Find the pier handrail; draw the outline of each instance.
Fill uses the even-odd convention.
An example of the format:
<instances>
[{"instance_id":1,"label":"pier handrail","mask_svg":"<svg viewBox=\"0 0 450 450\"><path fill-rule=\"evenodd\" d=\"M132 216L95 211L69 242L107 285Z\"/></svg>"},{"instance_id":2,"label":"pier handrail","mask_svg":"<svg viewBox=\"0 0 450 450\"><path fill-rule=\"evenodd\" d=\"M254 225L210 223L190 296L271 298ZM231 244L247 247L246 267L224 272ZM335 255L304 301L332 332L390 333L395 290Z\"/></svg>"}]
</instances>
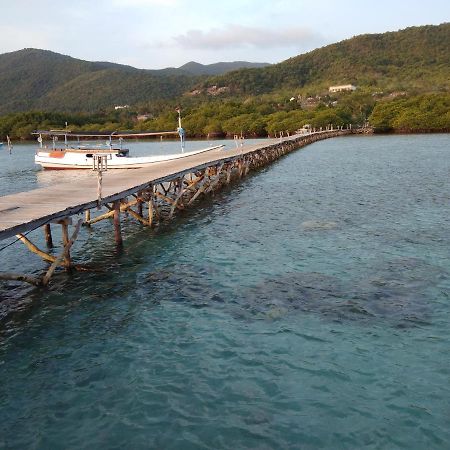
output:
<instances>
[{"instance_id":1,"label":"pier handrail","mask_svg":"<svg viewBox=\"0 0 450 450\"><path fill-rule=\"evenodd\" d=\"M115 137L119 138L130 137L144 137L148 136L171 135L178 135L179 133L177 130L173 131L151 132L132 133L120 132L115 131L111 133L96 132L82 133L74 133L69 130L36 130L31 133L32 135L51 136L65 136L67 135L73 137Z\"/></svg>"}]
</instances>

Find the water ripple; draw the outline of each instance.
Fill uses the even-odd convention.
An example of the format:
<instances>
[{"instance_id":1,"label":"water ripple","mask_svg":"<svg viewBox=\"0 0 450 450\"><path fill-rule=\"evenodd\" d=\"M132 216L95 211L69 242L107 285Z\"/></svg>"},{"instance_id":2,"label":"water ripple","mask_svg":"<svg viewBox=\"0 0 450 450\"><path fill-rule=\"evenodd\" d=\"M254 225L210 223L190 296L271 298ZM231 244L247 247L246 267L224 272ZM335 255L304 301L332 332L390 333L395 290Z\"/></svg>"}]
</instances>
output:
<instances>
[{"instance_id":1,"label":"water ripple","mask_svg":"<svg viewBox=\"0 0 450 450\"><path fill-rule=\"evenodd\" d=\"M73 255L80 261L101 267L102 272L57 276L48 290L2 284L0 295L1 332L0 351L1 400L0 447L21 449L98 448L258 448L444 448L450 437L448 426L450 287L448 194L441 188L448 181L448 135L332 139L317 143L291 155L202 202L196 209L184 212L171 226L149 231L127 221L124 253L116 253L110 238L110 225L105 222L90 232L84 229ZM29 259L21 249L5 252L4 264L19 260L31 274L43 268L40 261Z\"/></svg>"}]
</instances>

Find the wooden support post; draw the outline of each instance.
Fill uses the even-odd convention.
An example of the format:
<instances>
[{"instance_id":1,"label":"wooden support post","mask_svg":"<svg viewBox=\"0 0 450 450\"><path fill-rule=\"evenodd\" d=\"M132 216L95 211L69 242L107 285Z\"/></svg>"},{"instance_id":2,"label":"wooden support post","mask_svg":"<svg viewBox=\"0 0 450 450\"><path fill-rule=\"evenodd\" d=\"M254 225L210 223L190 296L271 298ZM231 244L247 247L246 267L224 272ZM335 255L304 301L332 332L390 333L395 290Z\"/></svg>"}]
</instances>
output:
<instances>
[{"instance_id":1,"label":"wooden support post","mask_svg":"<svg viewBox=\"0 0 450 450\"><path fill-rule=\"evenodd\" d=\"M243 175L244 171L244 161L242 158L241 161L240 159L238 163L239 171L239 177L240 179Z\"/></svg>"},{"instance_id":2,"label":"wooden support post","mask_svg":"<svg viewBox=\"0 0 450 450\"><path fill-rule=\"evenodd\" d=\"M119 247L123 247L123 242L121 234L120 212L120 201L118 200L114 202L114 232L116 245Z\"/></svg>"},{"instance_id":3,"label":"wooden support post","mask_svg":"<svg viewBox=\"0 0 450 450\"><path fill-rule=\"evenodd\" d=\"M177 181L174 193L176 194L176 197L173 204L172 203L171 209L169 214L169 218L170 220L173 216L176 208L182 209L185 207L184 206L181 201L185 190L183 187L183 179L185 178L181 178L177 180Z\"/></svg>"},{"instance_id":4,"label":"wooden support post","mask_svg":"<svg viewBox=\"0 0 450 450\"><path fill-rule=\"evenodd\" d=\"M70 261L70 249L77 237L83 220L80 219L77 224L75 228L74 232L71 238L68 238L68 234L66 235L67 241L64 246L63 252L61 254L58 258L56 258L47 271L46 275L42 279L42 283L45 287L47 285L57 266L60 265L63 259ZM61 224L67 227L67 221Z\"/></svg>"},{"instance_id":5,"label":"wooden support post","mask_svg":"<svg viewBox=\"0 0 450 450\"><path fill-rule=\"evenodd\" d=\"M66 220L61 222L62 230L62 241L64 249L64 257L66 269L68 271L70 271L71 262L70 251L70 246L68 246L69 240L68 228L68 224Z\"/></svg>"},{"instance_id":6,"label":"wooden support post","mask_svg":"<svg viewBox=\"0 0 450 450\"><path fill-rule=\"evenodd\" d=\"M148 225L151 227L153 224L154 206L153 202L153 198L152 196L148 202Z\"/></svg>"},{"instance_id":7,"label":"wooden support post","mask_svg":"<svg viewBox=\"0 0 450 450\"><path fill-rule=\"evenodd\" d=\"M244 165L244 175L247 175L250 169L250 162L251 161L247 160Z\"/></svg>"},{"instance_id":8,"label":"wooden support post","mask_svg":"<svg viewBox=\"0 0 450 450\"><path fill-rule=\"evenodd\" d=\"M201 194L208 188L209 184L209 180L205 177L202 184L201 185L197 191L190 199L188 202L188 205L191 205L198 197Z\"/></svg>"},{"instance_id":9,"label":"wooden support post","mask_svg":"<svg viewBox=\"0 0 450 450\"><path fill-rule=\"evenodd\" d=\"M89 209L85 211L85 222L88 226L91 219L91 214Z\"/></svg>"},{"instance_id":10,"label":"wooden support post","mask_svg":"<svg viewBox=\"0 0 450 450\"><path fill-rule=\"evenodd\" d=\"M226 183L229 184L231 180L232 164L229 164L227 170L226 179Z\"/></svg>"},{"instance_id":11,"label":"wooden support post","mask_svg":"<svg viewBox=\"0 0 450 450\"><path fill-rule=\"evenodd\" d=\"M46 224L45 226L44 224L44 232L46 244L48 248L53 248L53 243L52 239L51 228L50 224Z\"/></svg>"},{"instance_id":12,"label":"wooden support post","mask_svg":"<svg viewBox=\"0 0 450 450\"><path fill-rule=\"evenodd\" d=\"M222 173L223 164L218 167L215 168L215 173L216 173L214 177L210 179L210 183L208 187L205 192L207 193L212 192L213 192L216 187L220 181L221 171Z\"/></svg>"},{"instance_id":13,"label":"wooden support post","mask_svg":"<svg viewBox=\"0 0 450 450\"><path fill-rule=\"evenodd\" d=\"M154 216L157 221L160 221L161 217L160 210L158 209L158 205L156 201L156 197L152 197L153 210ZM156 196L156 192L155 190L155 194Z\"/></svg>"}]
</instances>

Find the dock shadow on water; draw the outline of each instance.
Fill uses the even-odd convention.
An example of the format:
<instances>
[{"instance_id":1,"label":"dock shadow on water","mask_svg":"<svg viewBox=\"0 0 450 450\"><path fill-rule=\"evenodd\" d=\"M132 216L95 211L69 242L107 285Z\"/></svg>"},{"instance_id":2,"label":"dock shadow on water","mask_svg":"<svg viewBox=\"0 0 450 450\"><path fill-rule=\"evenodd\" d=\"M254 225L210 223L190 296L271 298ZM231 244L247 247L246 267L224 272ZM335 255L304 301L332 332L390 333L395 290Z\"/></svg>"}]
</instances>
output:
<instances>
[{"instance_id":1,"label":"dock shadow on water","mask_svg":"<svg viewBox=\"0 0 450 450\"><path fill-rule=\"evenodd\" d=\"M213 280L215 270L211 268L197 268L185 265L177 265L149 273L143 281L150 299L155 302L170 301L187 303L196 308L220 306L238 320L278 320L293 314L315 314L328 321L360 323L365 325L383 322L391 326L401 328L430 325L432 320L432 310L428 302L428 290L442 279L449 279L449 274L441 269L427 264L415 258L393 260L382 267L376 267L369 276L356 281L342 280L337 277L317 272L291 272L275 277L267 278L249 287L227 291L215 288Z\"/></svg>"}]
</instances>

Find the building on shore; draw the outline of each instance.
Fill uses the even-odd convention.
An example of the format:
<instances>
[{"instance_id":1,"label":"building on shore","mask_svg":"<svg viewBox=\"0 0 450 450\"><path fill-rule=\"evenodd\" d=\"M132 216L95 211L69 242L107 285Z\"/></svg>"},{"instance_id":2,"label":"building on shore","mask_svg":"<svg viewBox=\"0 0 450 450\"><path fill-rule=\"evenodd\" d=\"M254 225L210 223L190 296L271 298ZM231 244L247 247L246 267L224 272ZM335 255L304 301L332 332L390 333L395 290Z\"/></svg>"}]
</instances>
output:
<instances>
[{"instance_id":1,"label":"building on shore","mask_svg":"<svg viewBox=\"0 0 450 450\"><path fill-rule=\"evenodd\" d=\"M348 84L346 85L330 86L329 88L329 92L333 93L347 91L355 91L357 87L351 84Z\"/></svg>"}]
</instances>

